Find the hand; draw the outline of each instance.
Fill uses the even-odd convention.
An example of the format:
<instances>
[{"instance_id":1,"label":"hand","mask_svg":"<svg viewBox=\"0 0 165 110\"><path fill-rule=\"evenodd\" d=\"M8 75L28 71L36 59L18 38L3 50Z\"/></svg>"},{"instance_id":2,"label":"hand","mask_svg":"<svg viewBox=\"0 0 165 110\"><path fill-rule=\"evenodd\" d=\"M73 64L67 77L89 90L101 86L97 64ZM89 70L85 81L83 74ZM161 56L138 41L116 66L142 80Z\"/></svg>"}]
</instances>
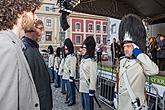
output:
<instances>
[{"instance_id":1,"label":"hand","mask_svg":"<svg viewBox=\"0 0 165 110\"><path fill-rule=\"evenodd\" d=\"M69 79L69 82L73 82L73 80L71 79Z\"/></svg>"},{"instance_id":2,"label":"hand","mask_svg":"<svg viewBox=\"0 0 165 110\"><path fill-rule=\"evenodd\" d=\"M73 82L73 80L74 78L70 76L69 81L69 82Z\"/></svg>"},{"instance_id":3,"label":"hand","mask_svg":"<svg viewBox=\"0 0 165 110\"><path fill-rule=\"evenodd\" d=\"M136 59L138 55L142 53L142 52L136 44L132 43L132 45L134 49L133 50L133 54L135 57Z\"/></svg>"},{"instance_id":4,"label":"hand","mask_svg":"<svg viewBox=\"0 0 165 110\"><path fill-rule=\"evenodd\" d=\"M93 97L95 93L95 90L89 90L89 96Z\"/></svg>"}]
</instances>

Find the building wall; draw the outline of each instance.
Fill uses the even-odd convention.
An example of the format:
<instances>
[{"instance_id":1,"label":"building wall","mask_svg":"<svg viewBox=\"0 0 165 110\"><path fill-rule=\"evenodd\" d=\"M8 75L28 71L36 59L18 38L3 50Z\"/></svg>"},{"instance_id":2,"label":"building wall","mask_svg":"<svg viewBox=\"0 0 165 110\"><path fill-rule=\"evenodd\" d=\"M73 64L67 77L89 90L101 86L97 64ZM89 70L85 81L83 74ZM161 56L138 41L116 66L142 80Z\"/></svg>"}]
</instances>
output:
<instances>
[{"instance_id":1,"label":"building wall","mask_svg":"<svg viewBox=\"0 0 165 110\"><path fill-rule=\"evenodd\" d=\"M57 0L43 0L43 2L40 8L35 12L38 18L42 20L44 24L45 29L45 33L42 37L42 38L40 42L40 48L42 48L46 49L49 45L54 45L52 46L57 47L59 44L59 39L60 23L60 13L58 13L59 9L56 5Z\"/></svg>"},{"instance_id":2,"label":"building wall","mask_svg":"<svg viewBox=\"0 0 165 110\"><path fill-rule=\"evenodd\" d=\"M108 27L109 31L107 32L109 32L108 36L109 34L108 39L109 41L110 39L109 43L110 45L113 41L113 37L114 39L115 37L118 42L118 35L119 25L121 20L120 20L113 18L109 18L109 23L108 21L109 25L109 29Z\"/></svg>"},{"instance_id":3,"label":"building wall","mask_svg":"<svg viewBox=\"0 0 165 110\"><path fill-rule=\"evenodd\" d=\"M161 24L149 25L149 36L157 37L157 34L161 34L165 35L165 23L159 23Z\"/></svg>"},{"instance_id":4,"label":"building wall","mask_svg":"<svg viewBox=\"0 0 165 110\"><path fill-rule=\"evenodd\" d=\"M85 39L85 38L89 36L93 36L98 44L98 40L100 40L101 44L102 43L105 47L107 43L108 29L108 18L106 17L98 16L94 15L84 14L72 13L70 16L70 22L71 28L68 30L66 30L72 32L70 33L70 37L72 40L76 48L76 49L80 49L76 47L80 47ZM79 40L82 40L77 43L76 42L76 38L77 40L76 36L81 36L81 37ZM76 29L76 23L79 23L80 25L81 26L77 26L80 27L80 29ZM100 31L96 30L97 25L101 26L100 27ZM103 26L107 26L106 27L105 31L103 31ZM90 24L92 28L90 31Z\"/></svg>"},{"instance_id":5,"label":"building wall","mask_svg":"<svg viewBox=\"0 0 165 110\"><path fill-rule=\"evenodd\" d=\"M40 47L42 48L46 48L49 46L47 45L52 45L55 47L62 45L62 39L68 38L71 38L75 47L80 47L87 36L94 36L95 40L100 40L102 44L103 44L104 41L105 43L105 38L107 39L108 32L107 34L108 26L108 18L106 17L99 16L86 14L73 12L68 17L68 23L70 26L70 27L67 31L63 32L63 31L60 27L60 15L58 6L56 4L57 0L43 0L43 3L41 7L36 12L37 15L39 19L40 19L44 22L45 30L48 33L44 35L43 35L42 39L40 43ZM80 29L76 29L76 23L80 23ZM100 25L100 31L97 31L96 29L97 25ZM107 31L103 32L103 28L104 24L106 26L106 30ZM89 24L92 24L92 30L89 30ZM52 32L52 35L50 35L50 32ZM78 42L76 44L76 41L80 41ZM63 38L62 37L63 35Z\"/></svg>"}]
</instances>

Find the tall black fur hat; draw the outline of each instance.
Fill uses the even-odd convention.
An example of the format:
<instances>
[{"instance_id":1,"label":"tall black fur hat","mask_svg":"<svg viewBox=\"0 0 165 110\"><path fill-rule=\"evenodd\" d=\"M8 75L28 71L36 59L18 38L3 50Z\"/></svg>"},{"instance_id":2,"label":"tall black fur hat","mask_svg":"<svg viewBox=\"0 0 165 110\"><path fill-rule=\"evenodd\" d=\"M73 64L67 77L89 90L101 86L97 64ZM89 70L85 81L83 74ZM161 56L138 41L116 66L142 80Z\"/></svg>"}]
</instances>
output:
<instances>
[{"instance_id":1,"label":"tall black fur hat","mask_svg":"<svg viewBox=\"0 0 165 110\"><path fill-rule=\"evenodd\" d=\"M68 50L68 54L70 54L74 53L74 47L72 41L71 42L70 38L66 38L68 39L65 39L64 44L64 48L66 46Z\"/></svg>"},{"instance_id":2,"label":"tall black fur hat","mask_svg":"<svg viewBox=\"0 0 165 110\"><path fill-rule=\"evenodd\" d=\"M136 44L138 46L139 46L140 49L144 51L146 46L146 30L143 24L141 19L137 16L133 14L129 14L125 16L120 23L119 28L119 39L122 45L123 44L127 42L132 42Z\"/></svg>"},{"instance_id":3,"label":"tall black fur hat","mask_svg":"<svg viewBox=\"0 0 165 110\"><path fill-rule=\"evenodd\" d=\"M91 36L90 36L86 38L83 44L83 48L84 47L84 45L87 50L87 54L90 58L94 58L95 51L96 43L93 37Z\"/></svg>"},{"instance_id":4,"label":"tall black fur hat","mask_svg":"<svg viewBox=\"0 0 165 110\"><path fill-rule=\"evenodd\" d=\"M54 50L52 45L49 45L47 50L49 54L54 54Z\"/></svg>"},{"instance_id":5,"label":"tall black fur hat","mask_svg":"<svg viewBox=\"0 0 165 110\"><path fill-rule=\"evenodd\" d=\"M56 52L56 56L59 57L60 57L61 48L59 47L57 47Z\"/></svg>"}]
</instances>

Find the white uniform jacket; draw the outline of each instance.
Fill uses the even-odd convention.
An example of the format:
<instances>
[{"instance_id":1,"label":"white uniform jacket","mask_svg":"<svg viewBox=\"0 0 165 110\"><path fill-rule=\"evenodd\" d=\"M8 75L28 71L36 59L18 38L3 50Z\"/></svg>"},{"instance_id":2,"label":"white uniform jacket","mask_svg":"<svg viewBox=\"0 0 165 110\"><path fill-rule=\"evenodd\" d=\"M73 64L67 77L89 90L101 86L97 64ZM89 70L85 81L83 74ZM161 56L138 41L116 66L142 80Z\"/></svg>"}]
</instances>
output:
<instances>
[{"instance_id":1,"label":"white uniform jacket","mask_svg":"<svg viewBox=\"0 0 165 110\"><path fill-rule=\"evenodd\" d=\"M92 90L96 90L97 73L96 70L97 72L97 64L95 60L90 58L86 58L88 59L83 59L81 60L79 72L80 72L80 84L79 91L85 93L89 93L89 89Z\"/></svg>"},{"instance_id":2,"label":"white uniform jacket","mask_svg":"<svg viewBox=\"0 0 165 110\"><path fill-rule=\"evenodd\" d=\"M49 57L48 68L54 67L54 57L55 59L54 54L49 54Z\"/></svg>"},{"instance_id":3,"label":"white uniform jacket","mask_svg":"<svg viewBox=\"0 0 165 110\"><path fill-rule=\"evenodd\" d=\"M63 75L64 68L65 58L62 58L61 62L59 66L59 75Z\"/></svg>"},{"instance_id":4,"label":"white uniform jacket","mask_svg":"<svg viewBox=\"0 0 165 110\"><path fill-rule=\"evenodd\" d=\"M40 110L39 104L39 100L35 85L34 83L30 69L30 68L22 50L24 46L22 42L18 37L18 36L11 31L1 31L0 34L0 110Z\"/></svg>"},{"instance_id":5,"label":"white uniform jacket","mask_svg":"<svg viewBox=\"0 0 165 110\"><path fill-rule=\"evenodd\" d=\"M76 75L76 58L74 54L70 54L66 56L64 66L63 79L64 79L68 80L70 76L71 77L74 77L75 79Z\"/></svg>"},{"instance_id":6,"label":"white uniform jacket","mask_svg":"<svg viewBox=\"0 0 165 110\"><path fill-rule=\"evenodd\" d=\"M145 91L146 75L154 75L158 74L159 70L157 65L152 61L151 61L149 57L143 53L142 53L137 56L137 59L131 59L123 58L120 62L119 82L119 109L117 110L133 110L133 108L131 104L131 99L127 89L123 78L123 74L126 74L128 79L128 81L136 97L139 97L140 101L140 103L145 105L145 108L141 109L143 110L147 110L147 106L146 99L144 92ZM126 71L124 71L125 69L123 68L126 68Z\"/></svg>"},{"instance_id":7,"label":"white uniform jacket","mask_svg":"<svg viewBox=\"0 0 165 110\"><path fill-rule=\"evenodd\" d=\"M57 71L59 70L56 70L60 68L59 67L61 60L59 57L55 57L54 62L54 70ZM58 74L59 76L59 71Z\"/></svg>"}]
</instances>

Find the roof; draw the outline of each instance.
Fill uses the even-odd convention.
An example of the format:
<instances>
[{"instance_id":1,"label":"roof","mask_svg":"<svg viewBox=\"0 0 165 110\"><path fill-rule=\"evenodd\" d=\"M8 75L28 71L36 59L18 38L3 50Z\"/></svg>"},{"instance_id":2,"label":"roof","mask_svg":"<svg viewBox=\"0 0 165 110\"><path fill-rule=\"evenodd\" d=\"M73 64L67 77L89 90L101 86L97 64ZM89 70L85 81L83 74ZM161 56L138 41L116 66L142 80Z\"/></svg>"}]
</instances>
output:
<instances>
[{"instance_id":1,"label":"roof","mask_svg":"<svg viewBox=\"0 0 165 110\"><path fill-rule=\"evenodd\" d=\"M150 21L151 19L151 23L154 22L154 23L159 22L159 18L161 22L165 22L165 1L163 0L80 0L80 3L72 9L73 11L90 14L105 16L110 17L121 19L124 16L129 13L133 13L138 15L142 18L147 19L145 18L149 18ZM157 20L156 22L154 21Z\"/></svg>"}]
</instances>

